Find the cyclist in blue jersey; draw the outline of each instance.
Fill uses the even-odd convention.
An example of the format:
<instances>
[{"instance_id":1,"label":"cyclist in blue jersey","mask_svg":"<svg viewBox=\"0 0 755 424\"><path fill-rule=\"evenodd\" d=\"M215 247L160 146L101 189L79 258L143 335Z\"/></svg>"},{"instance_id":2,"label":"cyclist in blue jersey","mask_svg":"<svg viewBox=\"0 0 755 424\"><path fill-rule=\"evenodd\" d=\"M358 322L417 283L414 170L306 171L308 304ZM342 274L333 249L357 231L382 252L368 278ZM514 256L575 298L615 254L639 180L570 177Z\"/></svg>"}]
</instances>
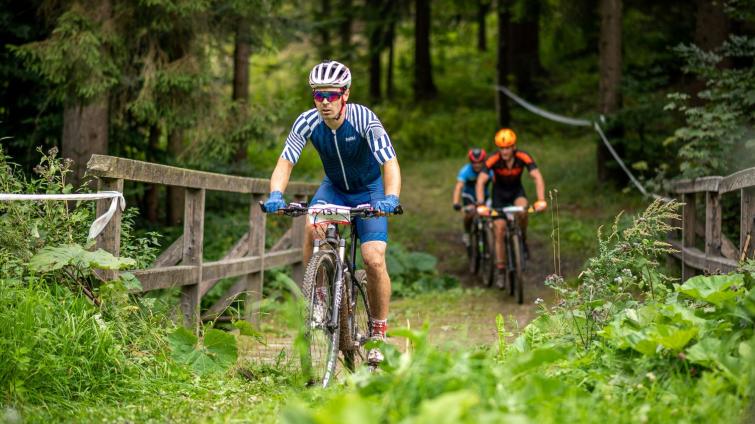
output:
<instances>
[{"instance_id":1,"label":"cyclist in blue jersey","mask_svg":"<svg viewBox=\"0 0 755 424\"><path fill-rule=\"evenodd\" d=\"M308 76L315 107L303 112L295 121L271 177L270 195L265 203L266 212L273 212L286 206L284 195L292 170L308 140L318 152L325 171L325 178L309 203L335 204L352 207L367 203L384 213L393 213L399 204L401 181L400 169L391 140L377 116L365 106L348 102L352 75L346 66L336 61L324 61L313 68ZM387 243L387 218L383 217L357 221L357 232L368 278L367 290L373 322L372 335L379 339L385 338L391 289L391 282L386 268L385 255ZM308 230L305 246L305 264L312 253L312 239L317 235ZM368 363L375 365L384 359L378 349L372 349L368 354Z\"/></svg>"},{"instance_id":2,"label":"cyclist in blue jersey","mask_svg":"<svg viewBox=\"0 0 755 424\"><path fill-rule=\"evenodd\" d=\"M453 206L455 210L460 211L464 208L464 226L463 241L466 246L469 242L469 233L475 213L476 197L476 187L478 176L485 168L486 150L479 148L473 148L468 151L468 155L469 163L465 164L460 170L457 176L457 182L453 194ZM492 172L488 171L490 177L492 178ZM486 187L486 198L489 191Z\"/></svg>"}]
</instances>

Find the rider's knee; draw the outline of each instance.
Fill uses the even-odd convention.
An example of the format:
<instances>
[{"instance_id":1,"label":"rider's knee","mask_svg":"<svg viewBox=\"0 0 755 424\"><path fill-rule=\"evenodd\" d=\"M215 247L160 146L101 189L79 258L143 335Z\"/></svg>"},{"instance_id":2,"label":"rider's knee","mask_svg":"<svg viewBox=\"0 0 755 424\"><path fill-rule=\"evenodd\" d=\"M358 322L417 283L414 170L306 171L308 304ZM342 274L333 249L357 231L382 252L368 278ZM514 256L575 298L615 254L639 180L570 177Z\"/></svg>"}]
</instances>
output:
<instances>
[{"instance_id":1,"label":"rider's knee","mask_svg":"<svg viewBox=\"0 0 755 424\"><path fill-rule=\"evenodd\" d=\"M380 269L385 268L385 245L382 243L378 243L372 244L371 242L370 245L362 245L362 256L366 267L370 269Z\"/></svg>"}]
</instances>

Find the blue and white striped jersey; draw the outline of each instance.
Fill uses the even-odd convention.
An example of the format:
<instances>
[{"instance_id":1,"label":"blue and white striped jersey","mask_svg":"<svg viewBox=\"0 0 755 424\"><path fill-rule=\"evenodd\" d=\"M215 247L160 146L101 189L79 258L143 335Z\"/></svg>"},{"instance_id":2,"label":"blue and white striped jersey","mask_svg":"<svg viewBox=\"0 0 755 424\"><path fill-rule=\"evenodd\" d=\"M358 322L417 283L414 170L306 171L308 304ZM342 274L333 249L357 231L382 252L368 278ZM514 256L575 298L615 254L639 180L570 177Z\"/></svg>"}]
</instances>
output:
<instances>
[{"instance_id":1,"label":"blue and white striped jersey","mask_svg":"<svg viewBox=\"0 0 755 424\"><path fill-rule=\"evenodd\" d=\"M380 166L396 156L396 154L389 137L376 115L368 108L358 104L346 103L344 123L336 130L330 130L315 107L301 114L296 120L288 136L281 156L295 164L308 140L310 140L320 156L327 176L336 187L344 191L351 192L361 191L369 184L380 176Z\"/></svg>"}]
</instances>

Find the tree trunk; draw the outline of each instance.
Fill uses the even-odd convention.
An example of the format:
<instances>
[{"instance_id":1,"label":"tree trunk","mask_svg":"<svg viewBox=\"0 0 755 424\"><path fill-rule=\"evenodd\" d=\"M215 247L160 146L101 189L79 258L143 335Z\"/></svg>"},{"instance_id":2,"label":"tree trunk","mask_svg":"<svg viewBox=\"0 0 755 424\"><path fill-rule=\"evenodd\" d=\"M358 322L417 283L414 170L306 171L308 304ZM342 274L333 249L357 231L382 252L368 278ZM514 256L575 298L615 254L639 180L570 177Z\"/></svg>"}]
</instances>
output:
<instances>
[{"instance_id":1,"label":"tree trunk","mask_svg":"<svg viewBox=\"0 0 755 424\"><path fill-rule=\"evenodd\" d=\"M145 191L144 198L144 210L147 221L154 224L158 222L159 218L159 209L158 186L155 184L148 184ZM147 153L147 160L150 162L156 162L156 153L160 136L160 129L158 125L153 125L150 130Z\"/></svg>"},{"instance_id":2,"label":"tree trunk","mask_svg":"<svg viewBox=\"0 0 755 424\"><path fill-rule=\"evenodd\" d=\"M343 52L348 52L347 54L351 53L352 26L353 8L353 0L340 0L339 10L340 20L339 29L341 40L341 46L338 48Z\"/></svg>"},{"instance_id":3,"label":"tree trunk","mask_svg":"<svg viewBox=\"0 0 755 424\"><path fill-rule=\"evenodd\" d=\"M622 54L622 0L600 0L600 6L601 26L600 31L599 56L600 79L599 84L599 109L601 114L609 116L615 113L619 109L621 102L620 86L621 80ZM597 171L599 183L605 182L611 176L606 165L611 160L610 153L600 140L597 151Z\"/></svg>"},{"instance_id":4,"label":"tree trunk","mask_svg":"<svg viewBox=\"0 0 755 424\"><path fill-rule=\"evenodd\" d=\"M694 37L694 44L704 51L713 51L720 47L729 36L731 23L729 18L724 12L723 0L696 0L696 25ZM696 79L690 82L689 91L692 96L692 103L700 106L704 102L696 95L701 91L705 89L705 82L699 79ZM718 69L723 69L731 67L731 60L726 58L718 64Z\"/></svg>"},{"instance_id":5,"label":"tree trunk","mask_svg":"<svg viewBox=\"0 0 755 424\"><path fill-rule=\"evenodd\" d=\"M509 2L502 0L498 0L497 6L498 30L497 58L496 75L496 85L508 86L509 65L507 56L508 30L510 22ZM496 90L496 107L497 123L499 128L510 126L510 112L508 99L500 90Z\"/></svg>"},{"instance_id":6,"label":"tree trunk","mask_svg":"<svg viewBox=\"0 0 755 424\"><path fill-rule=\"evenodd\" d=\"M318 26L317 30L320 40L319 51L321 60L331 59L332 51L330 43L330 34L329 27L331 18L332 20L331 5L331 0L321 0L320 5L320 9L316 15Z\"/></svg>"},{"instance_id":7,"label":"tree trunk","mask_svg":"<svg viewBox=\"0 0 755 424\"><path fill-rule=\"evenodd\" d=\"M394 57L395 35L395 26L396 22L394 18L390 23L386 36L387 40L388 52L387 77L386 86L386 93L388 98L392 98L394 94L395 89L394 84Z\"/></svg>"},{"instance_id":8,"label":"tree trunk","mask_svg":"<svg viewBox=\"0 0 755 424\"><path fill-rule=\"evenodd\" d=\"M238 104L241 109L246 108L249 96L249 58L251 53L250 36L250 31L248 23L243 19L239 19L235 37L234 64L233 87L232 99ZM237 148L234 158L235 164L243 164L247 158L247 144L242 142Z\"/></svg>"},{"instance_id":9,"label":"tree trunk","mask_svg":"<svg viewBox=\"0 0 755 424\"><path fill-rule=\"evenodd\" d=\"M527 9L519 21L510 23L508 32L509 36L508 52L510 67L515 78L517 90L520 94L528 98L535 98L536 94L533 80L540 72L542 67L539 58L539 20L540 10L539 1L531 1L527 3Z\"/></svg>"},{"instance_id":10,"label":"tree trunk","mask_svg":"<svg viewBox=\"0 0 755 424\"><path fill-rule=\"evenodd\" d=\"M478 40L477 45L478 51L483 52L487 50L486 20L486 17L490 9L491 4L489 0L478 0L478 11L477 15L478 33Z\"/></svg>"},{"instance_id":11,"label":"tree trunk","mask_svg":"<svg viewBox=\"0 0 755 424\"><path fill-rule=\"evenodd\" d=\"M424 100L433 98L437 94L437 90L433 80L430 47L431 12L429 0L415 0L415 69L414 82L415 100Z\"/></svg>"},{"instance_id":12,"label":"tree trunk","mask_svg":"<svg viewBox=\"0 0 755 424\"><path fill-rule=\"evenodd\" d=\"M367 7L368 50L369 62L369 95L370 99L373 103L379 101L381 97L381 53L383 49L384 36L382 26L385 15L384 0L367 0Z\"/></svg>"},{"instance_id":13,"label":"tree trunk","mask_svg":"<svg viewBox=\"0 0 755 424\"><path fill-rule=\"evenodd\" d=\"M105 93L93 99L85 100L79 98L73 99L64 106L63 115L63 126L61 144L61 156L73 159L72 172L69 182L77 188L82 182L86 169L86 165L92 154L108 154L109 104L109 95ZM112 16L112 4L110 0L104 0L98 3L99 7L95 13L96 18L101 25ZM108 52L100 51L104 56Z\"/></svg>"},{"instance_id":14,"label":"tree trunk","mask_svg":"<svg viewBox=\"0 0 755 424\"><path fill-rule=\"evenodd\" d=\"M69 180L74 187L78 187L83 180L87 163L92 154L107 154L108 138L108 120L109 112L107 95L104 95L86 104L80 101L64 107L63 115L62 150L62 157L73 159L72 173Z\"/></svg>"},{"instance_id":15,"label":"tree trunk","mask_svg":"<svg viewBox=\"0 0 755 424\"><path fill-rule=\"evenodd\" d=\"M182 222L184 213L184 207L185 189L182 187L168 186L167 204L168 203L166 218L167 218L167 224L173 226L178 225ZM184 150L183 139L183 131L179 129L173 129L168 136L168 151L169 157L172 162L178 162Z\"/></svg>"}]
</instances>

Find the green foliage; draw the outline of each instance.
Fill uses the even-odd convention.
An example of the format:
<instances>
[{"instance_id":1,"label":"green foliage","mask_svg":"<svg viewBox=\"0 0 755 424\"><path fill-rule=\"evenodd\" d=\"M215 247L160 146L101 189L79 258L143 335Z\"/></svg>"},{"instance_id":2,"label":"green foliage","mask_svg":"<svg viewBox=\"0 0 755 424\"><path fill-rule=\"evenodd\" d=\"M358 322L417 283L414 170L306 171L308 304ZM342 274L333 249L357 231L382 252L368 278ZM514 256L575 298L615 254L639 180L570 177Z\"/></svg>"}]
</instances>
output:
<instances>
[{"instance_id":1,"label":"green foliage","mask_svg":"<svg viewBox=\"0 0 755 424\"><path fill-rule=\"evenodd\" d=\"M660 222L674 214L676 204L653 204L624 231L615 228L607 239L601 239L599 255L592 260L578 287L557 286L563 299L557 307L547 308L511 343L501 315L496 320L499 339L497 348L442 350L427 343L427 327L419 331L399 328L389 335L408 339L410 348L403 353L389 343L380 346L386 357L379 374L357 373L350 378L348 387L323 393L307 403L290 405L283 414L284 421L313 423L357 421L362 422L620 422L735 422L746 419L755 376L754 337L755 298L750 271L726 276L697 277L671 289L657 287L659 281L653 258L668 247L654 243L663 227ZM578 348L585 331L584 320L593 315L594 335L586 350ZM601 293L600 304L583 292L592 290ZM610 301L616 305L607 315L603 306ZM600 278L614 287L600 287ZM621 271L631 266L632 274Z\"/></svg>"},{"instance_id":2,"label":"green foliage","mask_svg":"<svg viewBox=\"0 0 755 424\"><path fill-rule=\"evenodd\" d=\"M668 97L672 101L665 107L669 110L677 110L684 114L686 125L676 130L668 142L679 148L680 169L685 177L697 177L707 175L725 175L752 164L748 161L755 152L750 128L755 124L752 110L755 105L755 67L721 67L722 61L751 61L755 56L755 38L732 35L716 52L706 52L695 46L680 45L675 49L686 62L684 71L705 81L706 88L697 94L701 102L691 98L688 94L676 93Z\"/></svg>"},{"instance_id":3,"label":"green foliage","mask_svg":"<svg viewBox=\"0 0 755 424\"><path fill-rule=\"evenodd\" d=\"M458 280L452 276L440 274L437 270L437 258L425 252L409 251L397 243L391 243L386 254L386 263L391 279L392 293L393 297L406 297L429 291L449 289L458 286Z\"/></svg>"},{"instance_id":4,"label":"green foliage","mask_svg":"<svg viewBox=\"0 0 755 424\"><path fill-rule=\"evenodd\" d=\"M237 362L237 349L236 340L233 335L217 329L206 329L201 340L188 329L179 327L169 337L174 360L188 365L200 375L204 375L226 371Z\"/></svg>"},{"instance_id":5,"label":"green foliage","mask_svg":"<svg viewBox=\"0 0 755 424\"><path fill-rule=\"evenodd\" d=\"M618 224L621 214L616 218L610 234L604 239L598 231L598 255L587 261L586 268L580 275L576 288L572 287L560 277L555 276L545 283L553 287L562 301L560 308L571 317L582 345L586 350L590 347L599 329L618 312L635 303L634 294L638 291L649 297L663 296L666 290L664 285L670 279L661 272L657 258L672 251L670 245L662 240L671 229L667 223L670 219L678 218L676 211L678 203L655 200L642 215L634 219L631 227L620 232Z\"/></svg>"},{"instance_id":6,"label":"green foliage","mask_svg":"<svg viewBox=\"0 0 755 424\"><path fill-rule=\"evenodd\" d=\"M43 76L52 88L51 98L59 102L71 102L78 99L88 101L105 93L116 85L121 77L120 71L113 56L105 53L115 47L119 41L104 23L102 17L97 17L98 7L89 7L79 3L73 3L70 8L60 15L49 39L12 48L30 70Z\"/></svg>"}]
</instances>

